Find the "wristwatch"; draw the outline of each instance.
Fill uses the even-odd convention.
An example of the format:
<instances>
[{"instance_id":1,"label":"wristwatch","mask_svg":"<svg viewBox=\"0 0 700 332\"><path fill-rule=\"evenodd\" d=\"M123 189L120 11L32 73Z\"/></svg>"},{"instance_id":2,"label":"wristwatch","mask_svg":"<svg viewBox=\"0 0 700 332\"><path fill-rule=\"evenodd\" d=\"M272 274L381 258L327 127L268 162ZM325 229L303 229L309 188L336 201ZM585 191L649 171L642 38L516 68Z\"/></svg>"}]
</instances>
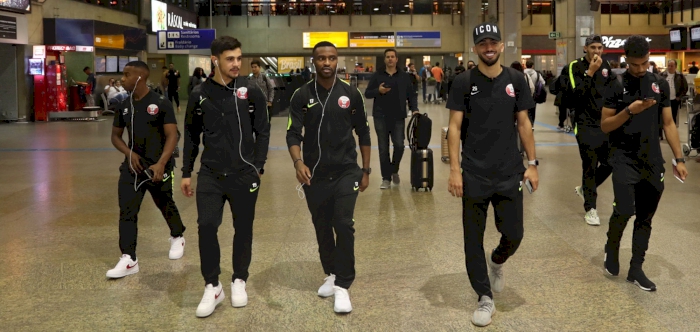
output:
<instances>
[{"instance_id":1,"label":"wristwatch","mask_svg":"<svg viewBox=\"0 0 700 332\"><path fill-rule=\"evenodd\" d=\"M685 163L685 158L674 158L672 161L673 166L677 166L678 163Z\"/></svg>"},{"instance_id":2,"label":"wristwatch","mask_svg":"<svg viewBox=\"0 0 700 332\"><path fill-rule=\"evenodd\" d=\"M532 160L528 161L528 165L531 166L537 166L539 165L539 161L536 159L534 160Z\"/></svg>"},{"instance_id":3,"label":"wristwatch","mask_svg":"<svg viewBox=\"0 0 700 332\"><path fill-rule=\"evenodd\" d=\"M371 168L362 168L362 170L361 168L362 172L368 174L368 175L371 174Z\"/></svg>"},{"instance_id":4,"label":"wristwatch","mask_svg":"<svg viewBox=\"0 0 700 332\"><path fill-rule=\"evenodd\" d=\"M264 174L264 169L262 168L259 169L259 173L260 175Z\"/></svg>"},{"instance_id":5,"label":"wristwatch","mask_svg":"<svg viewBox=\"0 0 700 332\"><path fill-rule=\"evenodd\" d=\"M625 106L625 109L627 112L630 118L634 115L631 111L631 110L628 105L626 108Z\"/></svg>"}]
</instances>

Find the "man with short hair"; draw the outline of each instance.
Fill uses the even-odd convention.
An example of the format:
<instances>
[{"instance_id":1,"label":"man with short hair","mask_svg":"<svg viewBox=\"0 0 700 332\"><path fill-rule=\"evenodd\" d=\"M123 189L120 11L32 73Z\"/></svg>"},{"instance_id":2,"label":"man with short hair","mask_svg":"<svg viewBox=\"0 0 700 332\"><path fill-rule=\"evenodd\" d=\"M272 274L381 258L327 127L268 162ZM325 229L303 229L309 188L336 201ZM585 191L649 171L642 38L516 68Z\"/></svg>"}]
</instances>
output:
<instances>
[{"instance_id":1,"label":"man with short hair","mask_svg":"<svg viewBox=\"0 0 700 332\"><path fill-rule=\"evenodd\" d=\"M467 63L467 67L466 69L468 70L473 68L477 66L476 65L474 61L473 60L469 60Z\"/></svg>"},{"instance_id":2,"label":"man with short hair","mask_svg":"<svg viewBox=\"0 0 700 332\"><path fill-rule=\"evenodd\" d=\"M395 185L400 184L399 170L400 164L405 148L405 135L406 101L408 100L409 109L415 113L419 112L417 105L417 97L409 74L398 69L397 64L398 58L396 49L387 49L384 53L384 60L386 67L383 71L377 71L371 77L364 95L369 99L374 99L373 108L373 115L375 128L377 135L382 181L379 189L390 189L392 180ZM394 147L392 159L389 154L389 137Z\"/></svg>"},{"instance_id":3,"label":"man with short hair","mask_svg":"<svg viewBox=\"0 0 700 332\"><path fill-rule=\"evenodd\" d=\"M120 278L139 272L138 258L136 254L138 214L146 191L150 193L156 205L160 210L170 229L170 245L169 258L174 260L182 257L184 253L185 241L183 234L186 228L183 224L179 212L173 199L173 152L177 143L177 125L172 106L168 100L148 88L147 84L150 71L146 63L140 61L128 62L123 70L123 84L131 93L130 99L121 101L116 106L111 138L111 142L125 157L120 169L120 175L118 187L118 197L120 210L119 227L119 244L122 255L118 264L105 275L109 278ZM130 137L128 145L122 139L125 127Z\"/></svg>"},{"instance_id":4,"label":"man with short hair","mask_svg":"<svg viewBox=\"0 0 700 332\"><path fill-rule=\"evenodd\" d=\"M677 61L672 59L668 61L666 70L660 74L669 83L672 118L677 127L678 123L678 110L682 99L687 93L689 88L688 83L685 77L681 72L677 71ZM663 136L663 124L660 124L659 134L661 139Z\"/></svg>"},{"instance_id":5,"label":"man with short hair","mask_svg":"<svg viewBox=\"0 0 700 332\"><path fill-rule=\"evenodd\" d=\"M608 135L600 130L601 111L603 104L603 95L610 82L616 79L616 75L612 71L607 61L601 59L604 48L601 35L593 35L586 38L584 49L586 52L586 56L573 61L562 70L562 75L569 79L569 84L566 88L570 93L565 93L564 98L568 106L574 109L575 119L574 130L578 143L582 164L581 186L575 186L575 192L584 202L585 215L584 220L589 225L600 226L600 219L597 213L597 189L611 174L612 168L608 163L609 148L608 143Z\"/></svg>"},{"instance_id":6,"label":"man with short hair","mask_svg":"<svg viewBox=\"0 0 700 332\"><path fill-rule=\"evenodd\" d=\"M274 100L274 84L270 78L266 74L261 72L262 68L262 62L258 59L254 59L251 63L252 76L251 79L260 89L266 97L267 103L268 108L272 107L272 104Z\"/></svg>"},{"instance_id":7,"label":"man with short hair","mask_svg":"<svg viewBox=\"0 0 700 332\"><path fill-rule=\"evenodd\" d=\"M465 261L470 282L477 295L478 307L473 314L472 323L477 326L488 326L496 309L491 291L501 292L504 286L503 265L517 250L523 238L523 184L536 190L539 183L534 138L527 112L535 103L525 78L519 71L499 65L499 58L504 46L498 26L491 23L482 23L473 30L474 49L480 60L478 66L456 77L446 106L450 111L448 137L450 168L448 190L454 196L462 198ZM498 247L488 252L488 264L485 256L483 240L486 224L486 216L489 204L493 205L497 229L502 234ZM519 135L529 160L525 170L518 147L516 135ZM464 130L464 135L460 157L460 138Z\"/></svg>"},{"instance_id":8,"label":"man with short hair","mask_svg":"<svg viewBox=\"0 0 700 332\"><path fill-rule=\"evenodd\" d=\"M436 62L434 66L430 69L432 77L434 77L436 82L434 93L434 99L435 103L439 103L441 97L440 93L441 89L441 85L443 80L444 73L441 67L439 62Z\"/></svg>"},{"instance_id":9,"label":"man with short hair","mask_svg":"<svg viewBox=\"0 0 700 332\"><path fill-rule=\"evenodd\" d=\"M669 83L665 80L659 80L654 73L648 72L650 51L649 44L644 36L635 35L628 38L624 45L626 60L629 66L628 71L622 76L622 82L615 80L605 94L605 101L602 111L601 130L610 134L611 151L610 162L613 168L613 189L615 198L605 248L604 268L608 274L616 277L619 273L619 256L620 242L629 219L636 214L632 238L632 255L627 281L636 285L646 291L656 291L656 286L645 274L642 269L650 238L652 219L658 207L663 192L666 171L659 141L657 127L661 116L663 120L663 128L670 147L673 153L672 166L672 174L683 182L686 178L687 173L677 130L672 118Z\"/></svg>"},{"instance_id":10,"label":"man with short hair","mask_svg":"<svg viewBox=\"0 0 700 332\"><path fill-rule=\"evenodd\" d=\"M228 200L231 210L234 228L231 287L231 305L237 308L246 306L248 302L246 287L251 260L255 209L268 150L270 130L266 99L262 91L247 78L239 76L242 63L241 43L233 37L221 36L211 43L211 61L215 65L214 76L194 88L189 98L185 122L185 139L181 189L186 198L195 194L190 181L195 161L199 151L200 137L203 133L204 151L201 158L201 166L198 177L196 195L201 272L205 282L205 291L196 311L196 317L206 317L212 314L216 307L225 297L222 285L219 281L221 253L217 233L222 222L224 205Z\"/></svg>"},{"instance_id":11,"label":"man with short hair","mask_svg":"<svg viewBox=\"0 0 700 332\"><path fill-rule=\"evenodd\" d=\"M296 177L304 191L316 234L321 263L326 277L323 284L318 290L318 297L334 297L334 312L347 313L353 311L348 291L355 278L354 229L353 215L359 191L363 192L369 184L371 145L370 132L362 95L357 88L337 77L338 53L336 48L331 42L323 41L315 45L312 52L316 78L297 89L291 98L286 140L296 173ZM352 134L353 129L358 137L362 161L362 168L358 167L356 141Z\"/></svg>"},{"instance_id":12,"label":"man with short hair","mask_svg":"<svg viewBox=\"0 0 700 332\"><path fill-rule=\"evenodd\" d=\"M534 62L531 60L526 60L526 69L524 69L524 73L527 74L534 86L537 87L538 84L542 84L543 89L544 87L545 81L540 73L534 69ZM536 106L528 110L529 117L534 129L535 118L536 116ZM532 91L534 95L535 91Z\"/></svg>"}]
</instances>

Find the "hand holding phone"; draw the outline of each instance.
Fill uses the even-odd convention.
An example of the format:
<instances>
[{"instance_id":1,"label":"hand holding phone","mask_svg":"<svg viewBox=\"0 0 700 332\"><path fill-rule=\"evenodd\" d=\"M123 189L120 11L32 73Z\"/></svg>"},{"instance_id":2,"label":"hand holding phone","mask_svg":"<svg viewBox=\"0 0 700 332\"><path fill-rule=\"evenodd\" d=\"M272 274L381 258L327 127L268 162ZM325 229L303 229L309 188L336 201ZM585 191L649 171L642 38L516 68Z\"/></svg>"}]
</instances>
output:
<instances>
[{"instance_id":1,"label":"hand holding phone","mask_svg":"<svg viewBox=\"0 0 700 332\"><path fill-rule=\"evenodd\" d=\"M533 188L531 184L529 179L526 179L525 181L525 185L529 193L532 194L533 192Z\"/></svg>"}]
</instances>

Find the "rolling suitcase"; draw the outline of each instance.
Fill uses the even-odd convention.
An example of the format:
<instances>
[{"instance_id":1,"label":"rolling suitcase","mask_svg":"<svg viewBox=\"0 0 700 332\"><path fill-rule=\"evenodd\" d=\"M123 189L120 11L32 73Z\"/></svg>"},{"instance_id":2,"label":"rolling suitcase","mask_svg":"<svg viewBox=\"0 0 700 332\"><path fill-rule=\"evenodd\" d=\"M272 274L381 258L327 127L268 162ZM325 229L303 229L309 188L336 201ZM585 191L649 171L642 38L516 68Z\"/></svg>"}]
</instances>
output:
<instances>
[{"instance_id":1,"label":"rolling suitcase","mask_svg":"<svg viewBox=\"0 0 700 332\"><path fill-rule=\"evenodd\" d=\"M445 163L449 162L449 150L447 137L448 127L443 127L441 133L441 161Z\"/></svg>"},{"instance_id":2,"label":"rolling suitcase","mask_svg":"<svg viewBox=\"0 0 700 332\"><path fill-rule=\"evenodd\" d=\"M414 191L417 191L424 188L427 191L432 191L434 179L433 158L433 151L429 148L424 149L411 149L411 186Z\"/></svg>"}]
</instances>

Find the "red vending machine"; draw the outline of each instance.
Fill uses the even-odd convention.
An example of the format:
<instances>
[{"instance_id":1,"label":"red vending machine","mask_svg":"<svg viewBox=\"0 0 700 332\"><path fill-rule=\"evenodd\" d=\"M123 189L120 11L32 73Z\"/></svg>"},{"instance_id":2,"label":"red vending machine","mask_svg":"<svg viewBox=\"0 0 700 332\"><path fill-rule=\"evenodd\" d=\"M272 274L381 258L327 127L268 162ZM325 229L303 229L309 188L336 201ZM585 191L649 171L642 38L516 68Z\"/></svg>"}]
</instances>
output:
<instances>
[{"instance_id":1,"label":"red vending machine","mask_svg":"<svg viewBox=\"0 0 700 332\"><path fill-rule=\"evenodd\" d=\"M35 117L35 121L49 121L49 112L64 112L68 111L67 92L66 85L64 80L65 66L52 60L45 67L44 75L34 75L34 79Z\"/></svg>"}]
</instances>

